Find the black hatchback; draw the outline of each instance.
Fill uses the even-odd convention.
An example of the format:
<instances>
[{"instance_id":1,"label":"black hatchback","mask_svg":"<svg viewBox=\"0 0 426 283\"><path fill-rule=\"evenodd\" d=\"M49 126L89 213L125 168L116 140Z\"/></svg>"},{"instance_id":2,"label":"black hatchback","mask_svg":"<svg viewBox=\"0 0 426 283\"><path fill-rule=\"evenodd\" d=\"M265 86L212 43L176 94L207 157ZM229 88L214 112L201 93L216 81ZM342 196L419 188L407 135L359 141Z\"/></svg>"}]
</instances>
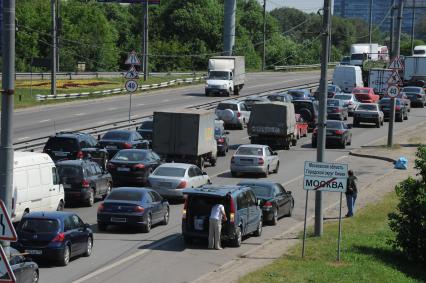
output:
<instances>
[{"instance_id":1,"label":"black hatchback","mask_svg":"<svg viewBox=\"0 0 426 283\"><path fill-rule=\"evenodd\" d=\"M132 130L112 130L103 135L99 142L102 147L105 147L108 152L110 158L112 158L119 150L124 149L133 149L131 148L144 149L149 148L149 142L143 139L141 135L137 132Z\"/></svg>"},{"instance_id":2,"label":"black hatchback","mask_svg":"<svg viewBox=\"0 0 426 283\"><path fill-rule=\"evenodd\" d=\"M70 212L62 212L57 211L53 212L31 212L23 216L23 217L17 228L18 241L11 245L22 253L30 254L34 260L54 260L63 266L67 265L72 257L81 255L86 256L90 256L92 252L93 242L93 233L89 224L84 223L77 214Z\"/></svg>"}]
</instances>

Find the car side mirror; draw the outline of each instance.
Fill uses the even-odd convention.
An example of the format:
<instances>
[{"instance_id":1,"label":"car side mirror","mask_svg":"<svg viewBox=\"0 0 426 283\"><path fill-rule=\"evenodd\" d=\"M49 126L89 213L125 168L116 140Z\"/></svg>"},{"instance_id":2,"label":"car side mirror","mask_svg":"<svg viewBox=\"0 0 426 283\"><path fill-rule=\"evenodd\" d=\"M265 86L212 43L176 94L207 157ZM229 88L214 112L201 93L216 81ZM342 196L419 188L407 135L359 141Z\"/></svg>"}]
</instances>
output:
<instances>
[{"instance_id":1,"label":"car side mirror","mask_svg":"<svg viewBox=\"0 0 426 283\"><path fill-rule=\"evenodd\" d=\"M287 191L287 194L292 194L292 191Z\"/></svg>"},{"instance_id":2,"label":"car side mirror","mask_svg":"<svg viewBox=\"0 0 426 283\"><path fill-rule=\"evenodd\" d=\"M90 224L86 223L85 222L83 226L85 230L86 230L90 228Z\"/></svg>"},{"instance_id":3,"label":"car side mirror","mask_svg":"<svg viewBox=\"0 0 426 283\"><path fill-rule=\"evenodd\" d=\"M97 140L99 141L101 139L101 135L99 134L98 133Z\"/></svg>"},{"instance_id":4,"label":"car side mirror","mask_svg":"<svg viewBox=\"0 0 426 283\"><path fill-rule=\"evenodd\" d=\"M277 156L279 154L277 152L273 152L272 155Z\"/></svg>"},{"instance_id":5,"label":"car side mirror","mask_svg":"<svg viewBox=\"0 0 426 283\"><path fill-rule=\"evenodd\" d=\"M203 175L207 175L207 172L203 171L202 174Z\"/></svg>"},{"instance_id":6,"label":"car side mirror","mask_svg":"<svg viewBox=\"0 0 426 283\"><path fill-rule=\"evenodd\" d=\"M227 135L229 135L231 133L228 131L223 132Z\"/></svg>"},{"instance_id":7,"label":"car side mirror","mask_svg":"<svg viewBox=\"0 0 426 283\"><path fill-rule=\"evenodd\" d=\"M260 198L259 200L258 198L256 204L257 202L257 206L260 206L261 202Z\"/></svg>"}]
</instances>

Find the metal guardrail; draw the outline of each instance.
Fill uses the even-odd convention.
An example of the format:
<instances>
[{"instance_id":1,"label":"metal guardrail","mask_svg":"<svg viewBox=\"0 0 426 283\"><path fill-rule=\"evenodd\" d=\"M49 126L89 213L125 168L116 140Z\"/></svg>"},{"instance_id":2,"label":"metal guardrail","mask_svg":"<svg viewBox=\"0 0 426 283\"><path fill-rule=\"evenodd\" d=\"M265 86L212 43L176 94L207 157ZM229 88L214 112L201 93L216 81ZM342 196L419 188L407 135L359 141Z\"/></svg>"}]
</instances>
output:
<instances>
[{"instance_id":1,"label":"metal guardrail","mask_svg":"<svg viewBox=\"0 0 426 283\"><path fill-rule=\"evenodd\" d=\"M106 90L90 92L76 93L66 94L48 95L44 95L36 94L36 100L39 101L52 100L71 99L91 96L100 95L104 96L114 94L119 94L127 92L125 88L118 88L114 89ZM187 83L191 83L199 81L203 81L204 77L196 77L194 78L188 78L172 80L167 82L163 82L158 84L142 85L138 87L139 90L144 91L153 89L157 89Z\"/></svg>"},{"instance_id":2,"label":"metal guardrail","mask_svg":"<svg viewBox=\"0 0 426 283\"><path fill-rule=\"evenodd\" d=\"M111 130L118 129L129 129L139 125L142 121L152 117L152 115L146 115L131 120L130 124L128 119L112 122L105 124L100 124L95 126L79 129L73 132L85 132L94 135L99 135ZM47 140L51 135L47 136L44 136L37 138L21 141L14 143L14 150L32 150L34 151L42 149L44 145ZM255 95L262 96L266 96L272 93L289 90L289 89L302 88L308 89L312 92L314 88L318 87L319 83L309 83L307 84L297 85L289 87L272 89L263 92L241 95L238 98L238 100L242 100L247 97ZM220 102L231 99L233 97L226 97L209 102L187 107L185 108L190 109L205 109L207 110L214 109Z\"/></svg>"},{"instance_id":3,"label":"metal guardrail","mask_svg":"<svg viewBox=\"0 0 426 283\"><path fill-rule=\"evenodd\" d=\"M274 70L286 70L303 69L317 68L321 67L321 64L312 64L310 65L292 65L280 66L276 66L275 65ZM340 63L338 62L331 62L327 65L332 66L336 66Z\"/></svg>"}]
</instances>

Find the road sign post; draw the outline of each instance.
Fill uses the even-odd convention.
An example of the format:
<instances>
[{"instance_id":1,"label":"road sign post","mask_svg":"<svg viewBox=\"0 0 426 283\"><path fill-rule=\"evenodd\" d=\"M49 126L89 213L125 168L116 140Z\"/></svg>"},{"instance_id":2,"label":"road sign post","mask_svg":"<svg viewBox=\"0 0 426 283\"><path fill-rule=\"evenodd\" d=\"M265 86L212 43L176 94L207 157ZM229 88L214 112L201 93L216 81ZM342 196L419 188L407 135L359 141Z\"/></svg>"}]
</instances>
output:
<instances>
[{"instance_id":1,"label":"road sign post","mask_svg":"<svg viewBox=\"0 0 426 283\"><path fill-rule=\"evenodd\" d=\"M132 95L138 88L138 84L136 80L137 79L139 78L139 74L136 69L135 66L139 66L141 63L135 51L131 51L128 55L128 56L125 62L126 65L130 65L129 71L125 74L125 78L128 80L125 82L125 89L130 93L129 100L128 122L130 126L131 120L132 99Z\"/></svg>"},{"instance_id":2,"label":"road sign post","mask_svg":"<svg viewBox=\"0 0 426 283\"><path fill-rule=\"evenodd\" d=\"M346 191L347 186L348 170L347 164L317 162L305 161L304 172L303 189L306 190L305 210L303 239L302 246L302 259L305 254L306 228L307 222L308 191L335 192L339 192L341 197L340 202L339 219L338 250L337 259L340 260L341 225L342 194Z\"/></svg>"}]
</instances>

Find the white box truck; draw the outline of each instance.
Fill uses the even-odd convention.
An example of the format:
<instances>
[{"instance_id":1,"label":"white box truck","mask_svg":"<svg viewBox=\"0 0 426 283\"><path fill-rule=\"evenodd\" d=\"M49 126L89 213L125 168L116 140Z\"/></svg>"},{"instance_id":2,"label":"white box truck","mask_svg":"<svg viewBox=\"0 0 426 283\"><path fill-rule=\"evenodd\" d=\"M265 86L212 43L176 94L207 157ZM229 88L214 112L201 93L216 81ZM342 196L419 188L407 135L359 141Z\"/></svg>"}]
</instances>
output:
<instances>
[{"instance_id":1,"label":"white box truck","mask_svg":"<svg viewBox=\"0 0 426 283\"><path fill-rule=\"evenodd\" d=\"M394 71L395 70L389 69L370 69L369 74L369 80L368 87L373 88L375 93L381 95L379 96L385 95L389 85L388 81L392 75Z\"/></svg>"},{"instance_id":2,"label":"white box truck","mask_svg":"<svg viewBox=\"0 0 426 283\"><path fill-rule=\"evenodd\" d=\"M43 153L25 152L15 151L14 156L12 205L12 222L19 222L24 214L35 211L50 211L63 210L65 203L64 192L63 187L60 183L58 174L54 163L48 154Z\"/></svg>"},{"instance_id":3,"label":"white box truck","mask_svg":"<svg viewBox=\"0 0 426 283\"><path fill-rule=\"evenodd\" d=\"M370 44L366 43L362 43L364 44L352 44L350 50L351 56L350 65L361 66L362 66L364 61L367 60L379 61L379 45L375 43Z\"/></svg>"},{"instance_id":4,"label":"white box truck","mask_svg":"<svg viewBox=\"0 0 426 283\"><path fill-rule=\"evenodd\" d=\"M208 66L208 76L206 80L205 91L206 96L217 94L230 96L231 94L238 95L240 91L243 87L245 83L245 56L217 56L209 59Z\"/></svg>"},{"instance_id":5,"label":"white box truck","mask_svg":"<svg viewBox=\"0 0 426 283\"><path fill-rule=\"evenodd\" d=\"M421 81L425 82L426 80L426 57L416 56L409 56L405 57L405 64L404 73L403 77L404 83L415 83Z\"/></svg>"}]
</instances>

